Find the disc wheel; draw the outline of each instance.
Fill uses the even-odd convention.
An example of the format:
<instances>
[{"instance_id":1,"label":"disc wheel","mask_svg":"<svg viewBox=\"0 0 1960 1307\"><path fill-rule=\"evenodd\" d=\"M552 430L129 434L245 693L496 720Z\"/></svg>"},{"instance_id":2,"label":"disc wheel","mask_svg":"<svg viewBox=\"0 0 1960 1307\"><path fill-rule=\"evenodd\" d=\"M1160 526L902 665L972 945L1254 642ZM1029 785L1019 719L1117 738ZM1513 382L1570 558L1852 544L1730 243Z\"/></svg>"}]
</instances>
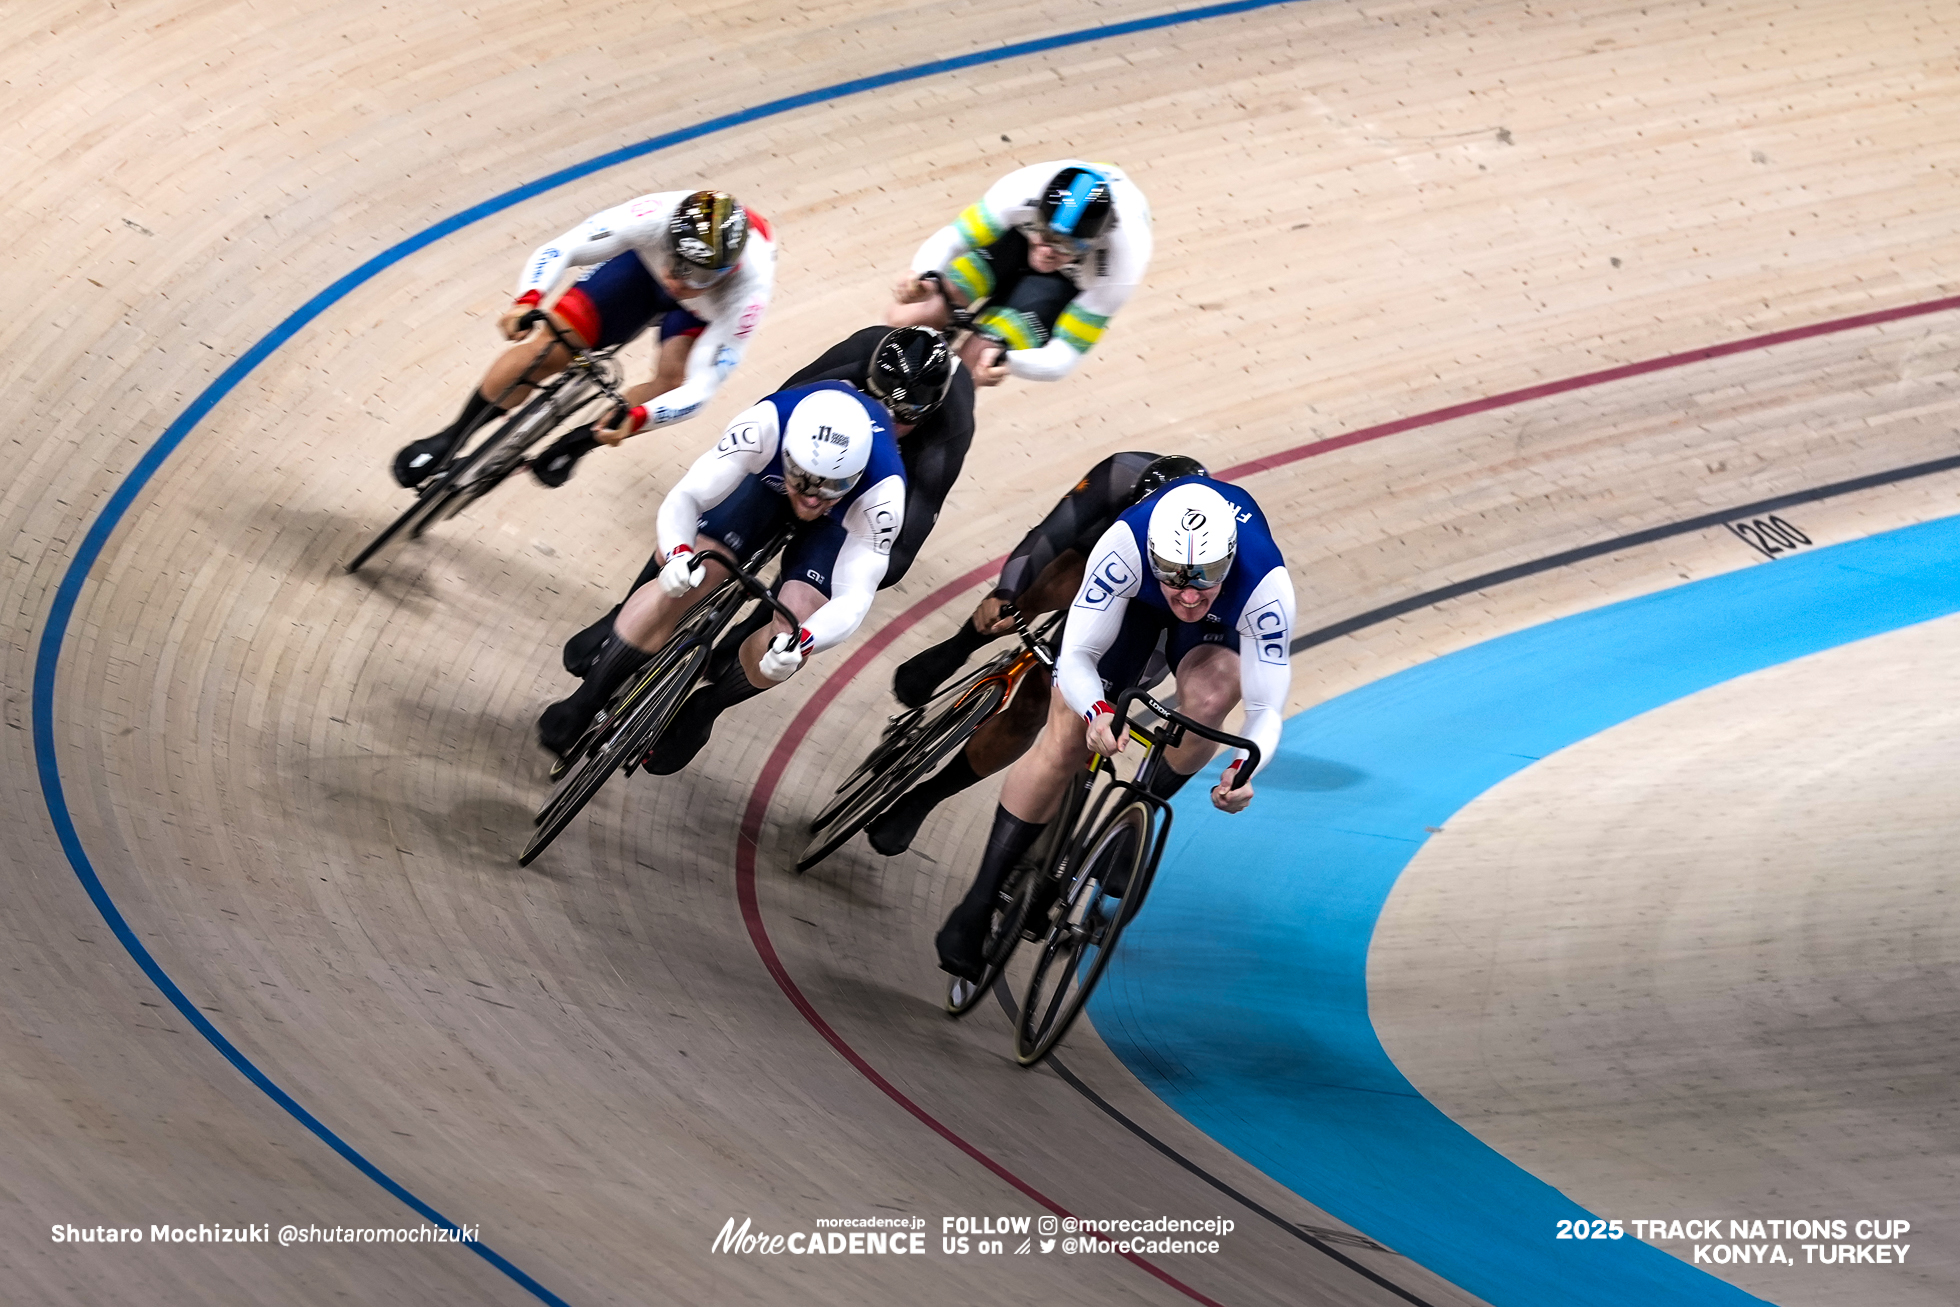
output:
<instances>
[{"instance_id":1,"label":"disc wheel","mask_svg":"<svg viewBox=\"0 0 1960 1307\"><path fill-rule=\"evenodd\" d=\"M1153 819L1149 805L1133 801L1114 812L1085 844L1082 856L1072 860L1068 884L1050 911L1050 921L1016 1019L1016 1059L1025 1067L1039 1062L1063 1038L1094 990L1144 889L1143 860L1150 845ZM1113 898L1104 891L1113 878L1126 886L1123 899Z\"/></svg>"},{"instance_id":2,"label":"disc wheel","mask_svg":"<svg viewBox=\"0 0 1960 1307\"><path fill-rule=\"evenodd\" d=\"M682 633L668 647L672 656L665 654L637 678L632 689L611 714L605 727L591 733L573 749L574 761L535 818L536 829L518 859L519 866L528 866L570 823L616 770L637 760L665 728L708 660L710 648L697 638Z\"/></svg>"},{"instance_id":3,"label":"disc wheel","mask_svg":"<svg viewBox=\"0 0 1960 1307\"><path fill-rule=\"evenodd\" d=\"M916 781L935 769L969 740L982 723L999 708L1007 691L1005 682L994 680L982 684L948 706L942 714L921 723L913 743L857 789L810 840L795 866L800 873L827 857L877 817Z\"/></svg>"}]
</instances>

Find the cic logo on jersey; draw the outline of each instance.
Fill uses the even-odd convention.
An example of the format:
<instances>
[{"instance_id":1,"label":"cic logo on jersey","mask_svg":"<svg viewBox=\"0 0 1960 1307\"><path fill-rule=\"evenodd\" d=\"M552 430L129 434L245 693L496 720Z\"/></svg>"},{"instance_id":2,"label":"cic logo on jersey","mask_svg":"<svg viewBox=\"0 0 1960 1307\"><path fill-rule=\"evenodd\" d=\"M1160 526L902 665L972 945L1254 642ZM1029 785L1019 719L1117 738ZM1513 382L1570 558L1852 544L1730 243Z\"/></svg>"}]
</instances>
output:
<instances>
[{"instance_id":1,"label":"cic logo on jersey","mask_svg":"<svg viewBox=\"0 0 1960 1307\"><path fill-rule=\"evenodd\" d=\"M1284 666L1289 660L1287 623L1279 600L1274 600L1246 614L1241 618L1242 629L1249 633L1257 643L1259 660Z\"/></svg>"},{"instance_id":2,"label":"cic logo on jersey","mask_svg":"<svg viewBox=\"0 0 1960 1307\"><path fill-rule=\"evenodd\" d=\"M1077 606L1099 610L1107 608L1115 595L1131 584L1134 575L1129 566L1116 551L1112 550L1104 555L1097 563L1077 602Z\"/></svg>"}]
</instances>

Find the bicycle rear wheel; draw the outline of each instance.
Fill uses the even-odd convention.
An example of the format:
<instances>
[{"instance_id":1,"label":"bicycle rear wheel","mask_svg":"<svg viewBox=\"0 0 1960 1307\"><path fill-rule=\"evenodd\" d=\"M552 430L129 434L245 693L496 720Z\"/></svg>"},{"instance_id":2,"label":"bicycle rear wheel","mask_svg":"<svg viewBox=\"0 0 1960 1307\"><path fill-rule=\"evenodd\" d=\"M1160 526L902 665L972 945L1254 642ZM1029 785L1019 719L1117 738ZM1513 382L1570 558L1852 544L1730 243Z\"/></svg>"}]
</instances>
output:
<instances>
[{"instance_id":1,"label":"bicycle rear wheel","mask_svg":"<svg viewBox=\"0 0 1960 1307\"><path fill-rule=\"evenodd\" d=\"M997 679L980 686L952 704L941 715L920 723L915 741L858 790L810 840L795 867L801 873L826 858L877 817L914 782L937 767L966 743L983 722L1000 708L1008 687Z\"/></svg>"},{"instance_id":2,"label":"bicycle rear wheel","mask_svg":"<svg viewBox=\"0 0 1960 1307\"><path fill-rule=\"evenodd\" d=\"M1016 1059L1023 1067L1037 1064L1062 1039L1087 1002L1117 946L1123 928L1132 916L1149 870L1141 865L1153 845L1155 813L1147 803L1133 801L1115 810L1082 847L1081 856L1074 858L1067 886L1056 906L1016 1019ZM1123 899L1112 898L1105 890L1112 878L1126 885Z\"/></svg>"},{"instance_id":3,"label":"bicycle rear wheel","mask_svg":"<svg viewBox=\"0 0 1960 1307\"><path fill-rule=\"evenodd\" d=\"M639 677L625 701L621 702L606 728L601 728L589 742L580 742L578 759L536 815L536 829L518 859L519 866L528 866L573 820L616 770L638 759L665 728L706 663L711 649L696 636L681 634L668 647L673 656L660 659Z\"/></svg>"}]
</instances>

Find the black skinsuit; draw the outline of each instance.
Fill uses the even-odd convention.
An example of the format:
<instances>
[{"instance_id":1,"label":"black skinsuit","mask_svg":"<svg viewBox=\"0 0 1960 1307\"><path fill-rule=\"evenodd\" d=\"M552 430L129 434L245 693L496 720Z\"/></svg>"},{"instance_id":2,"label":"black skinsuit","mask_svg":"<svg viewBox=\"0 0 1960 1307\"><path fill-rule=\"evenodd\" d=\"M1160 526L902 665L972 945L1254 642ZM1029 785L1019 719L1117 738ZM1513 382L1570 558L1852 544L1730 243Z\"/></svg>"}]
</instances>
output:
<instances>
[{"instance_id":1,"label":"black skinsuit","mask_svg":"<svg viewBox=\"0 0 1960 1307\"><path fill-rule=\"evenodd\" d=\"M944 501L959 474L974 434L974 384L971 374L963 366L957 367L942 405L897 442L908 479L904 521L879 589L893 586L905 575L936 521ZM855 333L788 378L780 389L826 380L842 380L863 390L876 346L891 329L871 326Z\"/></svg>"},{"instance_id":2,"label":"black skinsuit","mask_svg":"<svg viewBox=\"0 0 1960 1307\"><path fill-rule=\"evenodd\" d=\"M1109 456L1095 465L1022 540L1004 566L994 595L1016 602L1054 558L1070 548L1086 556L1119 515L1135 503L1137 485L1145 469L1160 456L1154 453L1129 451Z\"/></svg>"}]
</instances>

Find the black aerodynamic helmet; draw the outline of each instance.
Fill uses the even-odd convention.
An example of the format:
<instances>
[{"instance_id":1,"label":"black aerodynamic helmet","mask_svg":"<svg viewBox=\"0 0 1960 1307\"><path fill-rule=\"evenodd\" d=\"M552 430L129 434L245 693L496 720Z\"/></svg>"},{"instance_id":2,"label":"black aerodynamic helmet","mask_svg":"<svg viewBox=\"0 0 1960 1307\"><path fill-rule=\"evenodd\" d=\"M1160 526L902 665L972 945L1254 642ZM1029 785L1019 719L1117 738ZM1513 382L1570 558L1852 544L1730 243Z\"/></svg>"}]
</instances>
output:
<instances>
[{"instance_id":1,"label":"black aerodynamic helmet","mask_svg":"<svg viewBox=\"0 0 1960 1307\"><path fill-rule=\"evenodd\" d=\"M1040 225L1051 236L1085 247L1099 237L1109 228L1114 215L1114 203L1108 178L1098 170L1072 166L1061 170L1048 182L1037 210Z\"/></svg>"},{"instance_id":2,"label":"black aerodynamic helmet","mask_svg":"<svg viewBox=\"0 0 1960 1307\"><path fill-rule=\"evenodd\" d=\"M698 289L713 285L737 265L746 242L749 226L747 212L727 192L703 190L688 195L676 209L669 223L669 270L687 284Z\"/></svg>"},{"instance_id":3,"label":"black aerodynamic helmet","mask_svg":"<svg viewBox=\"0 0 1960 1307\"><path fill-rule=\"evenodd\" d=\"M1196 459L1181 455L1159 456L1145 467L1139 478L1132 503L1140 502L1170 482L1189 476L1209 476L1208 469Z\"/></svg>"},{"instance_id":4,"label":"black aerodynamic helmet","mask_svg":"<svg viewBox=\"0 0 1960 1307\"><path fill-rule=\"evenodd\" d=\"M914 426L939 407L949 389L954 369L953 355L946 339L938 330L923 326L905 326L890 331L876 346L868 368L867 389L888 407L897 422Z\"/></svg>"}]
</instances>

